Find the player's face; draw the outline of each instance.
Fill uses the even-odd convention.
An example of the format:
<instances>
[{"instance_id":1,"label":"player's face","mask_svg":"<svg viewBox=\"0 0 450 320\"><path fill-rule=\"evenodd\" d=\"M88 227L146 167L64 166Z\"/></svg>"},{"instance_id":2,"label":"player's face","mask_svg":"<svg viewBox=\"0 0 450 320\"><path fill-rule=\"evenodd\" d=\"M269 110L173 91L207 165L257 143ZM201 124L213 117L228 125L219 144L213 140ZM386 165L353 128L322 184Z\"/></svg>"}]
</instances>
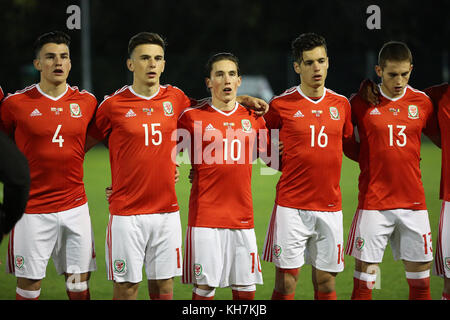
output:
<instances>
[{"instance_id":1,"label":"player's face","mask_svg":"<svg viewBox=\"0 0 450 320\"><path fill-rule=\"evenodd\" d=\"M303 52L303 60L299 63L294 61L294 69L296 73L300 75L302 86L308 87L312 89L316 89L324 87L327 75L328 65L329 67L328 59L325 48L323 46L319 46L314 48L311 50Z\"/></svg>"},{"instance_id":2,"label":"player's face","mask_svg":"<svg viewBox=\"0 0 450 320\"><path fill-rule=\"evenodd\" d=\"M128 69L134 74L134 83L140 85L145 85L150 86L159 85L160 76L164 70L165 64L164 55L164 51L161 46L154 44L143 44L137 46L132 53L131 58L127 60Z\"/></svg>"},{"instance_id":3,"label":"player's face","mask_svg":"<svg viewBox=\"0 0 450 320\"><path fill-rule=\"evenodd\" d=\"M381 86L384 93L392 98L398 97L402 95L406 86L407 86L411 73L413 67L409 61L393 61L387 60L384 68L377 66L375 68L377 75L381 78L382 82Z\"/></svg>"},{"instance_id":4,"label":"player's face","mask_svg":"<svg viewBox=\"0 0 450 320\"><path fill-rule=\"evenodd\" d=\"M210 88L213 99L214 98L227 103L236 98L237 94L237 89L241 83L241 78L238 74L237 66L234 61L228 60L221 60L213 63L211 72L210 77L206 79L206 84L208 88Z\"/></svg>"},{"instance_id":5,"label":"player's face","mask_svg":"<svg viewBox=\"0 0 450 320\"><path fill-rule=\"evenodd\" d=\"M41 49L37 58L33 62L36 69L41 72L41 81L50 83L54 85L58 85L66 82L68 76L71 69L71 63L68 46L66 44L46 43Z\"/></svg>"}]
</instances>

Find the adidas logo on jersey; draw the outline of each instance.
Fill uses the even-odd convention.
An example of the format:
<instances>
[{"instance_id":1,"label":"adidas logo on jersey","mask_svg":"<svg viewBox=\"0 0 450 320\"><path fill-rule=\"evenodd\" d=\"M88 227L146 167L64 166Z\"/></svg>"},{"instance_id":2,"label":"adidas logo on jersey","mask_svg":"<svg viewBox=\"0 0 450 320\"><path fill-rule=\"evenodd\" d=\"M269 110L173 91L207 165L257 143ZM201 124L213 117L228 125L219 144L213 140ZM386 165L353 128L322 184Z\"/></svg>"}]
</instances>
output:
<instances>
[{"instance_id":1,"label":"adidas logo on jersey","mask_svg":"<svg viewBox=\"0 0 450 320\"><path fill-rule=\"evenodd\" d=\"M29 115L32 117L38 116L42 116L42 114L37 108Z\"/></svg>"},{"instance_id":2,"label":"adidas logo on jersey","mask_svg":"<svg viewBox=\"0 0 450 320\"><path fill-rule=\"evenodd\" d=\"M205 131L214 130L216 129L211 125L213 124L207 124L209 125L205 127Z\"/></svg>"},{"instance_id":3,"label":"adidas logo on jersey","mask_svg":"<svg viewBox=\"0 0 450 320\"><path fill-rule=\"evenodd\" d=\"M304 116L300 110L298 110L294 115L293 117L295 118L304 117Z\"/></svg>"},{"instance_id":4,"label":"adidas logo on jersey","mask_svg":"<svg viewBox=\"0 0 450 320\"><path fill-rule=\"evenodd\" d=\"M370 115L381 115L381 114L377 108L374 108L370 113Z\"/></svg>"},{"instance_id":5,"label":"adidas logo on jersey","mask_svg":"<svg viewBox=\"0 0 450 320\"><path fill-rule=\"evenodd\" d=\"M132 111L134 110L129 109L129 110L125 116L126 117L134 117L137 115Z\"/></svg>"}]
</instances>

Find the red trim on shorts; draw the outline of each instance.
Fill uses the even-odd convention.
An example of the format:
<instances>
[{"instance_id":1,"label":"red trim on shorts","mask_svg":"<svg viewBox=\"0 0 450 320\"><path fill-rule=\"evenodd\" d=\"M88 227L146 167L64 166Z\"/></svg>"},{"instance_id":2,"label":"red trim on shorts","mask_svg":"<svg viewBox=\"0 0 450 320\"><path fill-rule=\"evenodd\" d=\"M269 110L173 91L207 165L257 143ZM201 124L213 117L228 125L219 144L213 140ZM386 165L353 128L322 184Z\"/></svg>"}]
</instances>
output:
<instances>
[{"instance_id":1,"label":"red trim on shorts","mask_svg":"<svg viewBox=\"0 0 450 320\"><path fill-rule=\"evenodd\" d=\"M263 255L263 260L269 262L273 262L273 246L274 228L276 217L277 208L277 204L274 204L268 230L267 233L267 238L265 244Z\"/></svg>"},{"instance_id":2,"label":"red trim on shorts","mask_svg":"<svg viewBox=\"0 0 450 320\"><path fill-rule=\"evenodd\" d=\"M443 260L442 243L442 233L444 221L445 205L445 201L442 202L442 203L440 215L439 226L438 236L436 248L435 262L436 272L439 275L444 275L445 273L443 268L444 264Z\"/></svg>"},{"instance_id":3,"label":"red trim on shorts","mask_svg":"<svg viewBox=\"0 0 450 320\"><path fill-rule=\"evenodd\" d=\"M188 226L186 230L186 236L185 251L183 264L182 283L192 283L192 227Z\"/></svg>"},{"instance_id":4,"label":"red trim on shorts","mask_svg":"<svg viewBox=\"0 0 450 320\"><path fill-rule=\"evenodd\" d=\"M109 261L108 270L108 279L110 280L114 280L113 270L112 253L112 234L111 229L112 227L113 215L110 215L109 223L108 224L107 237L108 257L108 263Z\"/></svg>"},{"instance_id":5,"label":"red trim on shorts","mask_svg":"<svg viewBox=\"0 0 450 320\"><path fill-rule=\"evenodd\" d=\"M352 222L350 232L348 238L347 246L344 254L351 255L353 250L355 238L357 223L362 212L362 210L360 209L358 209L355 214Z\"/></svg>"},{"instance_id":6,"label":"red trim on shorts","mask_svg":"<svg viewBox=\"0 0 450 320\"><path fill-rule=\"evenodd\" d=\"M8 245L8 272L11 273L15 273L14 256L14 234L15 228L13 228L10 233Z\"/></svg>"}]
</instances>

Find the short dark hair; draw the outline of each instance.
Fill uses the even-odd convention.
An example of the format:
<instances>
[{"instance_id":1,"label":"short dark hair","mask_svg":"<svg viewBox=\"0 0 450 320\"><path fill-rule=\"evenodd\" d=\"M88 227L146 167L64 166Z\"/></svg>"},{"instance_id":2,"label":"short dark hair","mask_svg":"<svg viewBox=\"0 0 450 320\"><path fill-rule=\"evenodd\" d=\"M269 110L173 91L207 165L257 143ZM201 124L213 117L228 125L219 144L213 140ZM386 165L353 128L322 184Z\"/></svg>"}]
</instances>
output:
<instances>
[{"instance_id":1,"label":"short dark hair","mask_svg":"<svg viewBox=\"0 0 450 320\"><path fill-rule=\"evenodd\" d=\"M48 43L65 44L69 47L70 47L70 45L71 39L69 35L61 31L53 31L40 35L35 42L33 47L34 51L36 57L38 57L40 51L44 45Z\"/></svg>"},{"instance_id":2,"label":"short dark hair","mask_svg":"<svg viewBox=\"0 0 450 320\"><path fill-rule=\"evenodd\" d=\"M324 47L326 53L327 51L327 47L326 42L324 37L313 33L303 33L294 40L292 42L291 47L293 56L295 61L300 63L303 58L303 52L308 51L320 46Z\"/></svg>"},{"instance_id":3,"label":"short dark hair","mask_svg":"<svg viewBox=\"0 0 450 320\"><path fill-rule=\"evenodd\" d=\"M378 57L378 65L382 68L386 66L386 60L395 61L408 61L412 64L412 54L410 50L406 44L402 42L396 41L389 41L383 45L379 52Z\"/></svg>"},{"instance_id":4,"label":"short dark hair","mask_svg":"<svg viewBox=\"0 0 450 320\"><path fill-rule=\"evenodd\" d=\"M161 46L164 52L167 44L167 42L160 35L156 33L146 32L140 32L132 37L129 41L128 46L128 54L130 58L135 48L140 45L145 44L153 44Z\"/></svg>"},{"instance_id":5,"label":"short dark hair","mask_svg":"<svg viewBox=\"0 0 450 320\"><path fill-rule=\"evenodd\" d=\"M210 78L210 72L211 74L213 64L216 62L224 60L229 60L235 63L235 64L237 68L238 76L240 76L239 59L234 54L226 52L223 52L215 54L214 55L210 57L205 66L205 76L206 78Z\"/></svg>"}]
</instances>

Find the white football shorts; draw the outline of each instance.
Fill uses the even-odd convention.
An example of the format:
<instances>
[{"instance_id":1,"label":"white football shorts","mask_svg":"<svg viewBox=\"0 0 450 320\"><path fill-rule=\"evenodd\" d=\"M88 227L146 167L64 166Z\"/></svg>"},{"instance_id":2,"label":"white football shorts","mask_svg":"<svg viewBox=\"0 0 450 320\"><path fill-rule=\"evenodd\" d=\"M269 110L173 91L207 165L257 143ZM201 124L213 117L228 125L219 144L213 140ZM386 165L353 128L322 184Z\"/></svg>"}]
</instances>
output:
<instances>
[{"instance_id":1,"label":"white football shorts","mask_svg":"<svg viewBox=\"0 0 450 320\"><path fill-rule=\"evenodd\" d=\"M50 257L53 259L56 270L59 274L67 273L72 274L80 274L96 270L95 250L93 232L91 226L88 204L82 205L62 212L39 214L24 214L10 233L7 256L7 272L12 273L17 277L38 280L45 278L47 265Z\"/></svg>"},{"instance_id":2,"label":"white football shorts","mask_svg":"<svg viewBox=\"0 0 450 320\"><path fill-rule=\"evenodd\" d=\"M346 249L346 254L354 257L359 260L369 263L381 263L386 246L390 243L394 259L415 262L427 262L432 261L433 257L432 250L432 240L430 227L427 210L394 209L392 210L357 210L354 217L349 234Z\"/></svg>"},{"instance_id":3,"label":"white football shorts","mask_svg":"<svg viewBox=\"0 0 450 320\"><path fill-rule=\"evenodd\" d=\"M302 210L284 207L275 204L268 229L266 235L263 253L263 260L274 263L276 267L287 269L301 268L305 263L311 265L319 270L329 272L341 272L344 268L343 245L343 220L342 211L331 212Z\"/></svg>"},{"instance_id":4,"label":"white football shorts","mask_svg":"<svg viewBox=\"0 0 450 320\"><path fill-rule=\"evenodd\" d=\"M223 288L235 285L241 285L245 286L257 284L263 284L262 271L257 248L257 244L254 229L227 229L215 228L193 227L188 226L186 232L185 251L183 269L182 283L186 284L191 283L199 285L207 285L214 288L219 287Z\"/></svg>"},{"instance_id":5,"label":"white football shorts","mask_svg":"<svg viewBox=\"0 0 450 320\"><path fill-rule=\"evenodd\" d=\"M443 201L442 204L440 216L438 236L436 247L435 259L433 267L433 274L442 277L450 278L450 201Z\"/></svg>"},{"instance_id":6,"label":"white football shorts","mask_svg":"<svg viewBox=\"0 0 450 320\"><path fill-rule=\"evenodd\" d=\"M182 271L182 255L181 251L182 239L182 232L179 211L175 212L133 215L128 216L110 215L106 237L106 263L108 280L113 280L116 282L123 282L138 283L142 281L142 268L145 267L146 276L148 280L160 280L172 278L176 276L180 276Z\"/></svg>"}]
</instances>

